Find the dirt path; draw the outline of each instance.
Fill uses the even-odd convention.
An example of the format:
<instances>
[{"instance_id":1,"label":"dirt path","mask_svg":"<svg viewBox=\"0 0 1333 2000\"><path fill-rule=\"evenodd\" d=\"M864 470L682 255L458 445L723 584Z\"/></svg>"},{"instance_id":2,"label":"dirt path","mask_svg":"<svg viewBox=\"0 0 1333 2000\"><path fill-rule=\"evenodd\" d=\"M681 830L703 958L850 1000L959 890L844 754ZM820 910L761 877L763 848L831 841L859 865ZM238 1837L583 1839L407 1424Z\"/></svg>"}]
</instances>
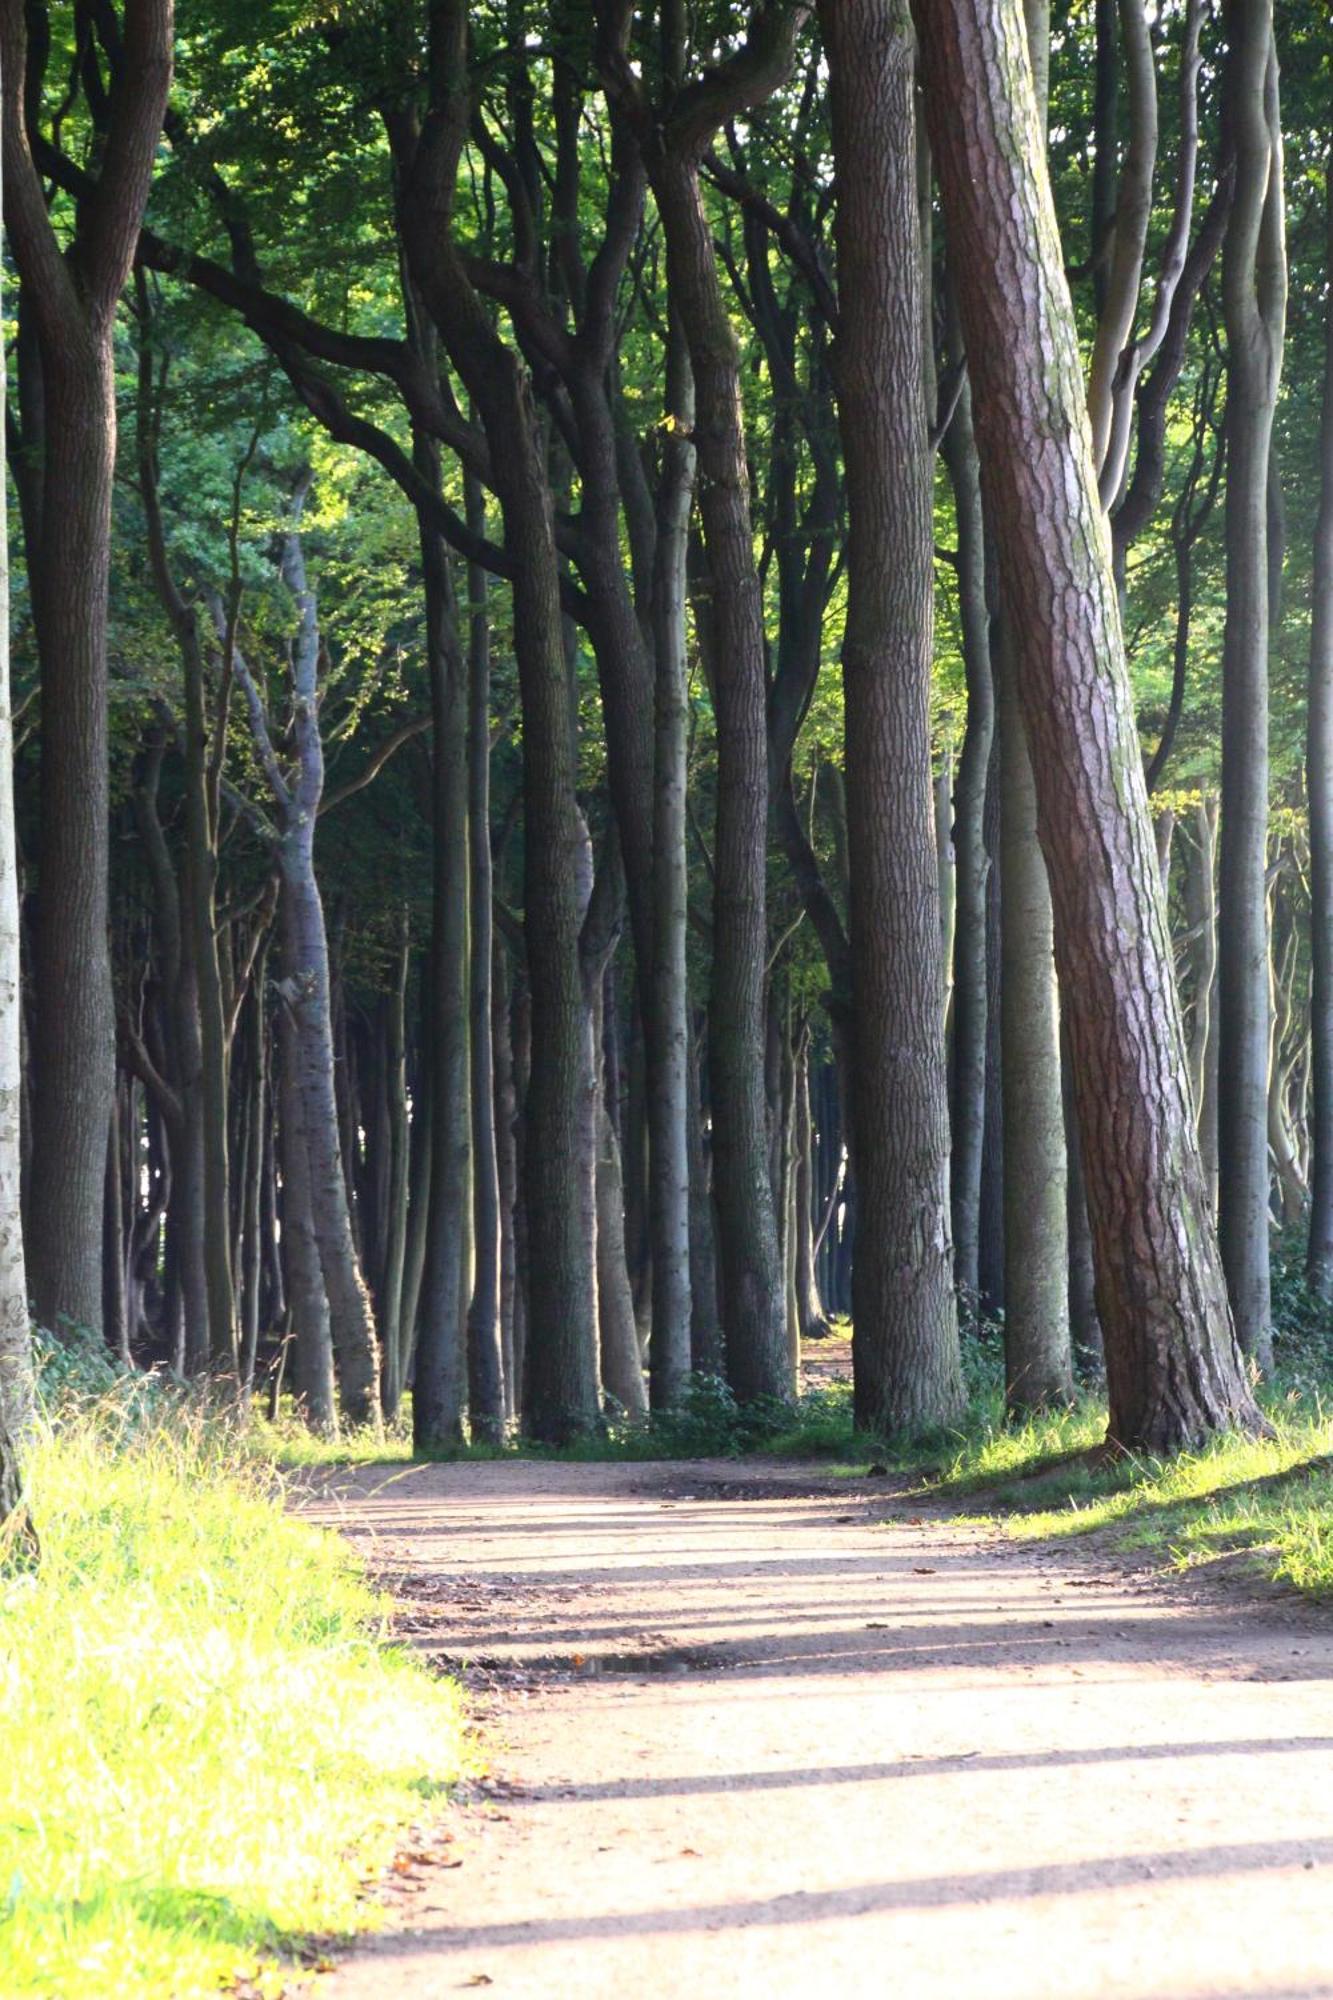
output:
<instances>
[{"instance_id":1,"label":"dirt path","mask_svg":"<svg viewBox=\"0 0 1333 2000\"><path fill-rule=\"evenodd\" d=\"M1033 1553L913 1513L873 1484L845 1491L766 1467L558 1465L501 1462L344 1477L320 1505L397 1577L413 1642L468 1669L486 1711L493 1772L458 1814L453 1869L423 1866L387 1931L318 1985L319 2000L415 2000L488 1986L500 1996L906 1996L906 2000L1102 2000L1262 2000L1333 1993L1333 1619L1279 1599L1262 1606L1096 1567L1085 1555Z\"/></svg>"}]
</instances>

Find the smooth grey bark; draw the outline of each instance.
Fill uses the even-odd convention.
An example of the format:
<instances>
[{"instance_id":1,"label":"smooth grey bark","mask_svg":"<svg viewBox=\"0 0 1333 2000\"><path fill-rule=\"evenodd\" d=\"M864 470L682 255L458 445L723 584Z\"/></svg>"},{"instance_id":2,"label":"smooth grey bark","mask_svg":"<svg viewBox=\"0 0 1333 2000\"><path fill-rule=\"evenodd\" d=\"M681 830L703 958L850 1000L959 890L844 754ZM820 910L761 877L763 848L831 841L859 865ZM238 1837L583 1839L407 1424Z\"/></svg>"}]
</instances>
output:
<instances>
[{"instance_id":1,"label":"smooth grey bark","mask_svg":"<svg viewBox=\"0 0 1333 2000\"><path fill-rule=\"evenodd\" d=\"M1218 1231L1241 1348L1265 1371L1272 1366L1272 1318L1269 1243L1269 1155L1267 1117L1270 1011L1266 873L1269 800L1269 681L1270 607L1268 489L1272 428L1281 367L1286 295L1282 154L1272 0L1229 0L1225 114L1237 181L1222 254L1223 316L1227 339L1226 613L1223 649L1219 897L1222 916L1218 942L1219 1114Z\"/></svg>"},{"instance_id":2,"label":"smooth grey bark","mask_svg":"<svg viewBox=\"0 0 1333 2000\"><path fill-rule=\"evenodd\" d=\"M949 1211L949 1141L944 1049L942 945L932 812L929 719L933 581L932 465L921 376L922 278L916 164L913 37L906 0L826 0L820 17L828 56L836 192L839 322L834 368L848 501L848 601L843 660L855 1096L853 1110L859 1233L852 1275L854 1406L860 1428L881 1432L948 1422L963 1404Z\"/></svg>"},{"instance_id":3,"label":"smooth grey bark","mask_svg":"<svg viewBox=\"0 0 1333 2000\"><path fill-rule=\"evenodd\" d=\"M1325 303L1325 351L1319 446L1320 492L1315 532L1307 709L1306 782L1309 815L1311 934L1311 1195L1306 1267L1310 1287L1324 1300L1333 1296L1333 297ZM1327 218L1325 271L1333 280L1333 147L1325 164Z\"/></svg>"},{"instance_id":4,"label":"smooth grey bark","mask_svg":"<svg viewBox=\"0 0 1333 2000\"><path fill-rule=\"evenodd\" d=\"M1018 1411L1072 1402L1068 1277L1067 1170L1052 910L1045 864L1038 841L1036 791L1009 646L1002 632L997 662L1001 800L1001 999L1005 1261L1006 1274L1004 1331L1007 1407Z\"/></svg>"},{"instance_id":5,"label":"smooth grey bark","mask_svg":"<svg viewBox=\"0 0 1333 2000\"><path fill-rule=\"evenodd\" d=\"M466 1315L470 1420L473 1436L496 1443L504 1437L506 1393L501 1326L500 1186L495 1123L495 1085L492 1031L493 896L490 821L490 629L487 576L477 564L468 565L469 630L467 755L468 765L468 1009L474 1261L472 1291ZM470 477L465 484L469 526L484 535L485 507L480 483Z\"/></svg>"},{"instance_id":6,"label":"smooth grey bark","mask_svg":"<svg viewBox=\"0 0 1333 2000\"><path fill-rule=\"evenodd\" d=\"M689 1122L691 1317L691 1372L719 1377L725 1373L725 1354L718 1294L718 1268L716 1252L716 1213L712 1195L710 1150L706 1139L701 1084L702 1058L698 1036L691 1034L687 1078Z\"/></svg>"},{"instance_id":7,"label":"smooth grey bark","mask_svg":"<svg viewBox=\"0 0 1333 2000\"><path fill-rule=\"evenodd\" d=\"M688 669L686 646L686 563L695 478L693 383L684 333L669 304L665 422L657 498L653 598L654 659L653 968L645 996L653 1014L647 1087L649 1131L649 1227L652 1268L652 1312L649 1356L650 1393L654 1408L668 1408L680 1398L691 1364L690 1168L687 1131L689 1043L687 971L688 883L686 828Z\"/></svg>"},{"instance_id":8,"label":"smooth grey bark","mask_svg":"<svg viewBox=\"0 0 1333 2000\"><path fill-rule=\"evenodd\" d=\"M403 1386L399 1332L402 1314L410 1193L410 1129L406 1081L406 993L411 961L411 947L407 916L404 912L395 978L385 1004L384 1057L389 1159L386 1197L388 1210L384 1233L384 1260L379 1291L379 1317L385 1419L392 1422L400 1405Z\"/></svg>"},{"instance_id":9,"label":"smooth grey bark","mask_svg":"<svg viewBox=\"0 0 1333 2000\"><path fill-rule=\"evenodd\" d=\"M956 1284L965 1299L975 1299L980 1291L979 1251L983 1145L985 1130L988 992L987 961L987 888L991 870L985 830L986 797L995 724L981 501L969 382L965 379L942 448L952 487L956 527L956 573L967 703L966 722L954 787L955 916L951 1056L951 1209ZM951 364L962 365L962 341L951 299Z\"/></svg>"},{"instance_id":10,"label":"smooth grey bark","mask_svg":"<svg viewBox=\"0 0 1333 2000\"><path fill-rule=\"evenodd\" d=\"M289 1333L294 1349L293 1388L298 1411L305 1423L317 1433L337 1435L338 1416L329 1307L313 1222L308 1141L304 1121L302 1029L292 1009L283 1007L280 1031L280 1148L282 1171L282 1250L290 1324Z\"/></svg>"},{"instance_id":11,"label":"smooth grey bark","mask_svg":"<svg viewBox=\"0 0 1333 2000\"><path fill-rule=\"evenodd\" d=\"M281 880L280 919L281 996L292 1028L290 1047L309 1177L309 1208L327 1298L342 1414L352 1426L380 1424L379 1359L373 1312L355 1248L339 1128L335 1078L328 945L323 906L314 865L314 836L324 784L324 761L319 729L319 670L321 643L316 597L306 573L299 523L306 487L297 489L293 524L283 534L279 567L299 619L290 655L291 732L296 768L285 776L274 749L262 698L241 650L233 644L232 666L245 698L252 736L276 809L278 828L275 856Z\"/></svg>"},{"instance_id":12,"label":"smooth grey bark","mask_svg":"<svg viewBox=\"0 0 1333 2000\"><path fill-rule=\"evenodd\" d=\"M468 660L460 636L448 552L424 514L419 520L432 709L432 928L423 1019L430 1038L431 1168L425 1259L417 1310L413 1394L413 1435L417 1448L449 1447L463 1442L468 1375L465 1317L458 1307L465 1283L464 1244L469 1195L468 1048ZM419 441L418 452L429 465L432 483L438 481L438 452ZM492 1402L485 1415L494 1421Z\"/></svg>"}]
</instances>

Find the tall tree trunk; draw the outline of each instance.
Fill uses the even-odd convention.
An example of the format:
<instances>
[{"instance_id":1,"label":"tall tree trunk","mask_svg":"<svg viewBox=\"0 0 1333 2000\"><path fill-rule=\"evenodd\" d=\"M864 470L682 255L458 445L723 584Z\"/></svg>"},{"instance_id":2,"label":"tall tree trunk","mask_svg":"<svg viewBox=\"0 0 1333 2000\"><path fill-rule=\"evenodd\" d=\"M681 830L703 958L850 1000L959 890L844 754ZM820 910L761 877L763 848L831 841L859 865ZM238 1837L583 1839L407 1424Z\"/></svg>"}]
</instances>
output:
<instances>
[{"instance_id":1,"label":"tall tree trunk","mask_svg":"<svg viewBox=\"0 0 1333 2000\"><path fill-rule=\"evenodd\" d=\"M1038 837L1035 786L1007 636L1002 630L997 660L1001 803L1002 1060L1005 1265L1006 1277L1004 1325L1007 1406L1018 1411L1064 1404L1072 1400L1068 1283L1067 1173L1059 1027L1050 891Z\"/></svg>"},{"instance_id":2,"label":"tall tree trunk","mask_svg":"<svg viewBox=\"0 0 1333 2000\"><path fill-rule=\"evenodd\" d=\"M468 1381L464 1320L460 1312L469 1156L467 1051L468 771L467 659L460 638L447 550L425 518L420 523L432 708L433 914L428 972L432 1157L425 1262L418 1308L413 1397L413 1434L418 1449L462 1444ZM438 480L438 458L433 449L424 448L433 481Z\"/></svg>"},{"instance_id":3,"label":"tall tree trunk","mask_svg":"<svg viewBox=\"0 0 1333 2000\"><path fill-rule=\"evenodd\" d=\"M653 859L653 966L650 980L639 985L653 1016L648 1084L649 1148L649 1211L652 1269L650 1391L654 1408L665 1408L678 1401L691 1366L690 1181L688 1134L689 1007L687 981L688 874L686 856L687 724L686 559L695 477L694 394L686 341L678 316L668 305L666 415L658 496L653 601L655 684Z\"/></svg>"},{"instance_id":4,"label":"tall tree trunk","mask_svg":"<svg viewBox=\"0 0 1333 2000\"><path fill-rule=\"evenodd\" d=\"M1092 463L1081 368L1019 1L916 0L925 95L973 378L984 491L1036 780L1039 829L1050 875L1060 987L1066 998L1108 1373L1111 1436L1125 1446L1169 1451L1233 1424L1256 1429L1261 1422L1243 1372L1211 1229L1193 1122L1172 963L1106 533Z\"/></svg>"},{"instance_id":5,"label":"tall tree trunk","mask_svg":"<svg viewBox=\"0 0 1333 2000\"><path fill-rule=\"evenodd\" d=\"M827 0L820 14L828 53L837 203L840 319L835 373L848 493L848 609L843 651L856 1096L854 1117L859 1236L853 1271L854 1407L860 1427L889 1431L948 1422L963 1401L950 1239L948 1123L942 1017L942 946L932 824L929 722L933 556L931 464L921 383L921 246L916 184L912 38L906 0Z\"/></svg>"},{"instance_id":6,"label":"tall tree trunk","mask_svg":"<svg viewBox=\"0 0 1333 2000\"><path fill-rule=\"evenodd\" d=\"M982 1165L985 1120L987 1019L987 886L991 869L985 834L985 805L994 729L994 707L980 491L969 384L965 381L942 447L954 494L959 608L967 699L966 724L955 780L953 833L956 880L951 1086L951 1207L956 1282L965 1299L975 1299L980 1289L979 1254ZM962 365L961 332L952 339L954 365Z\"/></svg>"},{"instance_id":7,"label":"tall tree trunk","mask_svg":"<svg viewBox=\"0 0 1333 2000\"><path fill-rule=\"evenodd\" d=\"M764 1079L764 980L768 946L766 920L767 744L764 634L750 518L749 485L740 403L738 350L721 289L711 230L703 204L697 158L667 152L652 175L666 242L670 295L685 330L694 375L700 499L710 583L710 644L717 737L717 818L714 848L713 951L708 1037L713 1109L713 1179L718 1209L722 1304L728 1375L740 1400L789 1396L792 1390L785 1332L783 1278L771 1181Z\"/></svg>"},{"instance_id":8,"label":"tall tree trunk","mask_svg":"<svg viewBox=\"0 0 1333 2000\"><path fill-rule=\"evenodd\" d=\"M534 407L530 380L521 359L502 343L470 282L452 234L455 182L473 108L466 53L467 9L462 0L430 0L431 104L423 124L412 109L394 115L395 146L401 166L403 234L416 284L484 423L514 576L514 638L523 720L524 778L525 935L532 1006L532 1063L526 1103L529 1356L526 1420L535 1436L558 1444L598 1422L594 1241L594 1146L590 1051L579 958L580 911L577 878L582 839L562 627L559 572L544 431Z\"/></svg>"},{"instance_id":9,"label":"tall tree trunk","mask_svg":"<svg viewBox=\"0 0 1333 2000\"><path fill-rule=\"evenodd\" d=\"M1315 537L1307 717L1306 780L1309 812L1312 988L1311 1007L1311 1193L1307 1269L1310 1285L1323 1300L1333 1297L1333 296L1325 303L1325 358L1320 433L1320 495ZM1326 277L1333 282L1333 146L1325 164L1327 219Z\"/></svg>"},{"instance_id":10,"label":"tall tree trunk","mask_svg":"<svg viewBox=\"0 0 1333 2000\"><path fill-rule=\"evenodd\" d=\"M1281 141L1272 0L1229 0L1226 17L1230 44L1225 82L1227 133L1235 154L1236 187L1222 255L1223 313L1228 345L1226 538L1227 594L1222 681L1219 985L1219 1156L1218 1231L1237 1331L1243 1350L1266 1370L1272 1359L1267 1102L1270 1013L1266 875L1269 789L1268 722L1269 579L1268 488L1272 429L1281 365L1286 287Z\"/></svg>"},{"instance_id":11,"label":"tall tree trunk","mask_svg":"<svg viewBox=\"0 0 1333 2000\"><path fill-rule=\"evenodd\" d=\"M701 1070L703 1066L697 1037L691 1033L687 1077L689 1121L691 1317L691 1369L694 1373L721 1377L725 1371L725 1351L718 1294L718 1266L716 1250L716 1217L712 1191L710 1149L705 1139Z\"/></svg>"},{"instance_id":12,"label":"tall tree trunk","mask_svg":"<svg viewBox=\"0 0 1333 2000\"><path fill-rule=\"evenodd\" d=\"M116 415L113 343L117 305L130 267L152 174L171 72L173 16L172 0L144 0L124 13L123 58L111 97L97 192L77 205L71 249L64 255L30 149L25 112L41 113L43 92L27 90L27 11L19 0L0 5L5 220L40 353L43 434L39 536L27 553L42 689L40 903L34 957L34 985L45 1001L35 1013L33 1147L27 1252L28 1278L39 1323L58 1332L102 1326L102 1195L114 1069L113 1005L108 947L109 757L107 705L107 618Z\"/></svg>"},{"instance_id":13,"label":"tall tree trunk","mask_svg":"<svg viewBox=\"0 0 1333 2000\"><path fill-rule=\"evenodd\" d=\"M19 1513L22 1490L22 1455L33 1408L35 1389L22 1225L23 1154L20 1111L23 1086L23 999L17 851L13 793L13 729L10 684L9 613L9 572L6 482L0 476L0 1533ZM5 384L0 381L0 419L4 414ZM9 47L0 45L0 62L8 59Z\"/></svg>"},{"instance_id":14,"label":"tall tree trunk","mask_svg":"<svg viewBox=\"0 0 1333 2000\"><path fill-rule=\"evenodd\" d=\"M302 1420L317 1433L335 1435L338 1427L330 1312L313 1221L308 1139L304 1122L302 1030L293 1010L284 1011L281 1029L280 1076L281 1080L282 1246L290 1320L289 1333L295 1348L293 1376L296 1401Z\"/></svg>"},{"instance_id":15,"label":"tall tree trunk","mask_svg":"<svg viewBox=\"0 0 1333 2000\"><path fill-rule=\"evenodd\" d=\"M468 764L469 948L468 999L474 1243L474 1277L467 1317L469 1404L473 1435L493 1443L503 1439L505 1420L505 1389L500 1310L500 1193L496 1135L491 993L493 945L490 813L490 633L486 574L477 564L468 567L469 629L467 754ZM468 479L467 500L469 523L479 534L485 530L485 509L479 482Z\"/></svg>"},{"instance_id":16,"label":"tall tree trunk","mask_svg":"<svg viewBox=\"0 0 1333 2000\"><path fill-rule=\"evenodd\" d=\"M321 645L314 594L308 586L299 533L294 530L284 536L281 573L300 616L292 653L293 729L298 766L278 854L283 890L281 902L282 990L295 1029L293 1051L308 1165L310 1211L327 1297L342 1413L351 1425L378 1425L380 1416L378 1351L372 1307L356 1253L338 1123L327 933L314 864L314 833L323 786L323 757L318 718L318 664Z\"/></svg>"}]
</instances>

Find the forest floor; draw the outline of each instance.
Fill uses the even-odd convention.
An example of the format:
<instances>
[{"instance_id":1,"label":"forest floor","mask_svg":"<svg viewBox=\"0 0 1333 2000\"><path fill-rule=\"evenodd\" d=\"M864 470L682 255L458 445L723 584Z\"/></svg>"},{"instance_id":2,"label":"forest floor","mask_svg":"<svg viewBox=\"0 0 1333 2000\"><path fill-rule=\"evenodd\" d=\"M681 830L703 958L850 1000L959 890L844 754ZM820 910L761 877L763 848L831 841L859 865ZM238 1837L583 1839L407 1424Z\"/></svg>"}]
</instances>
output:
<instances>
[{"instance_id":1,"label":"forest floor","mask_svg":"<svg viewBox=\"0 0 1333 2000\"><path fill-rule=\"evenodd\" d=\"M313 1474L309 1511L348 1534L399 1602L401 1638L467 1684L489 1773L465 1788L445 1827L407 1845L385 1889L387 1925L317 1981L315 2000L415 2000L489 1986L497 1995L862 1996L1187 2000L1333 1995L1333 1614L1222 1562L1182 1577L1113 1551L1102 1538L1037 1546L949 1516L882 1478L846 1478L777 1462L569 1463L508 1459Z\"/></svg>"}]
</instances>

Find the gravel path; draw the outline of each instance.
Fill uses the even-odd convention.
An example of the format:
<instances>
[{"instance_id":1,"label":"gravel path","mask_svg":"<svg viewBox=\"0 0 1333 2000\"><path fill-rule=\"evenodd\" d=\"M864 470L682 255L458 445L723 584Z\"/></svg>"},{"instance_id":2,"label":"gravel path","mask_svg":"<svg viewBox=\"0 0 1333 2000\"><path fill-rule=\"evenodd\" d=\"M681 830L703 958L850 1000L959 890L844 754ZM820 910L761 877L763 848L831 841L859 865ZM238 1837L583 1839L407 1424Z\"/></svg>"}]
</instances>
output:
<instances>
[{"instance_id":1,"label":"gravel path","mask_svg":"<svg viewBox=\"0 0 1333 2000\"><path fill-rule=\"evenodd\" d=\"M391 1926L318 1983L318 2000L416 2000L489 1986L498 1996L903 1996L903 2000L1268 1999L1333 1993L1333 1618L1290 1601L1129 1574L1079 1550L1031 1551L914 1511L874 1481L851 1487L766 1465L547 1465L510 1461L341 1475L313 1506L369 1550L404 1602L404 1636L440 1660L463 1665L482 1709L492 1775L470 1789L449 1837L399 1864Z\"/></svg>"}]
</instances>

